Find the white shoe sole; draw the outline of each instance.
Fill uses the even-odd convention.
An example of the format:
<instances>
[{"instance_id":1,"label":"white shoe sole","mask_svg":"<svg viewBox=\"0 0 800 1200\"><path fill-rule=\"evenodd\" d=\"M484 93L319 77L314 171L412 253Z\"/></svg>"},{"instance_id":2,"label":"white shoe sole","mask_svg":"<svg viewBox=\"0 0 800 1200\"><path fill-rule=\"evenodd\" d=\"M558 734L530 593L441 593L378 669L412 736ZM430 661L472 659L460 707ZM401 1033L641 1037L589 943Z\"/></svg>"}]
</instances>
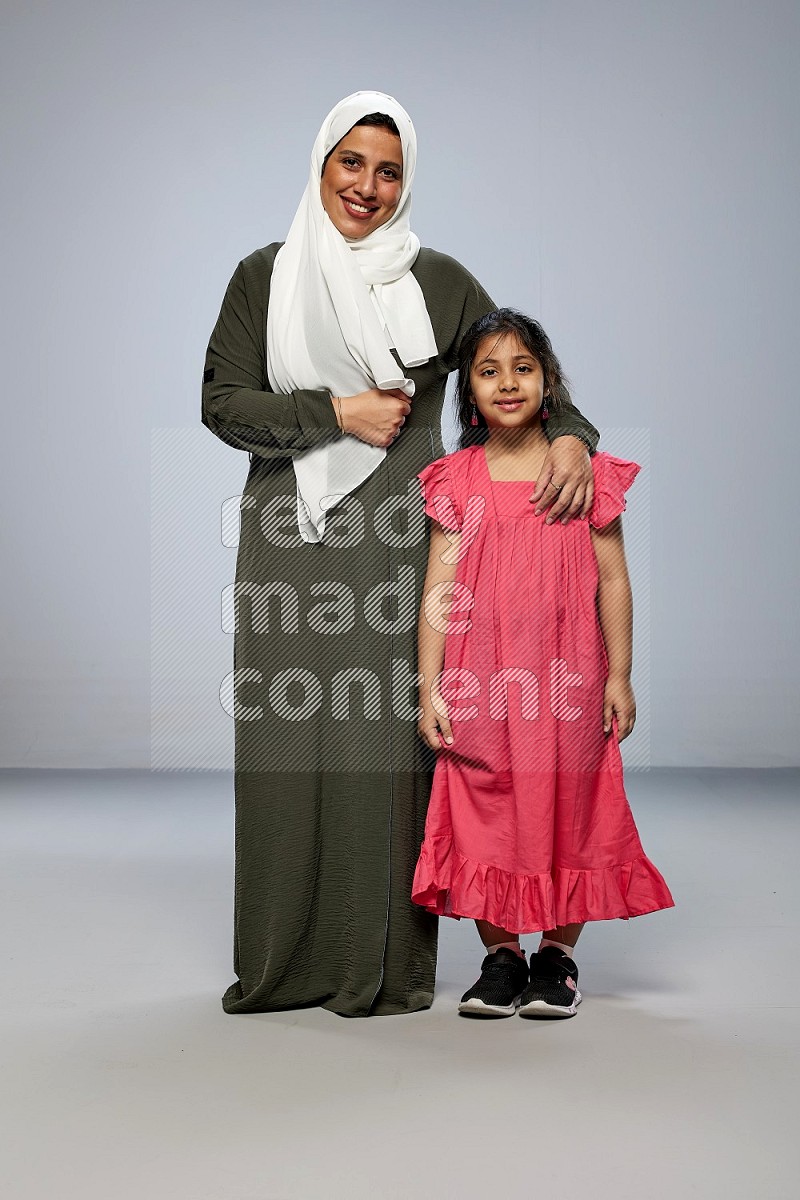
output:
<instances>
[{"instance_id":1,"label":"white shoe sole","mask_svg":"<svg viewBox=\"0 0 800 1200\"><path fill-rule=\"evenodd\" d=\"M536 1018L565 1018L574 1016L582 999L580 992L576 990L573 1004L569 1006L558 1006L550 1004L542 1000L534 1000L519 1008L518 1013L521 1017Z\"/></svg>"},{"instance_id":2,"label":"white shoe sole","mask_svg":"<svg viewBox=\"0 0 800 1200\"><path fill-rule=\"evenodd\" d=\"M466 1001L461 1001L458 1006L458 1013L466 1015L487 1018L513 1016L517 1010L521 996L517 996L510 1006L490 1005L477 998L472 998Z\"/></svg>"}]
</instances>

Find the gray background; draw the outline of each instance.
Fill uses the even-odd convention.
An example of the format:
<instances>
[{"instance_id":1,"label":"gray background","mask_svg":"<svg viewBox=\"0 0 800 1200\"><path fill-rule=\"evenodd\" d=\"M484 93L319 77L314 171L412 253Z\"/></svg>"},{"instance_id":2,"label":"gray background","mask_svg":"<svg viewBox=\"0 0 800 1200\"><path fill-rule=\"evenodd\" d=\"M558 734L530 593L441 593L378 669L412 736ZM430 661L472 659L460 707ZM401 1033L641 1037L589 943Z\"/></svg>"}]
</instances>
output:
<instances>
[{"instance_id":1,"label":"gray background","mask_svg":"<svg viewBox=\"0 0 800 1200\"><path fill-rule=\"evenodd\" d=\"M795 3L527 3L387 6L188 2L92 3L5 5L1 66L5 219L2 250L4 411L2 648L4 692L0 763L13 766L143 767L150 763L150 456L152 431L187 430L177 480L186 472L199 420L199 382L206 342L233 267L252 249L284 236L306 180L311 144L324 114L343 94L370 86L394 93L412 114L421 144L413 223L423 243L452 254L473 271L498 301L517 305L542 318L573 381L576 402L602 428L648 430L651 515L651 762L667 766L783 766L797 764L798 681L794 467L798 443L796 310L798 127L796 64L800 11ZM201 431L209 443L196 468L242 488L248 460ZM220 630L207 626L197 604L196 660ZM208 519L209 556L219 549L214 513Z\"/></svg>"}]
</instances>

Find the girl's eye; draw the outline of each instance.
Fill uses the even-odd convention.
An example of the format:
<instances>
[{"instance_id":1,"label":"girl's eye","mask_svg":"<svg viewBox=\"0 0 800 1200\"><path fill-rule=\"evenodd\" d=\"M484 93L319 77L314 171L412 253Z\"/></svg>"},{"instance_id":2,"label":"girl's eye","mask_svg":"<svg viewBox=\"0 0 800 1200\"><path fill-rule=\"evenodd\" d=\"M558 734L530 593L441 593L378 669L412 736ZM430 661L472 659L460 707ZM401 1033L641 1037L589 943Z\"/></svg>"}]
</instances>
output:
<instances>
[{"instance_id":1,"label":"girl's eye","mask_svg":"<svg viewBox=\"0 0 800 1200\"><path fill-rule=\"evenodd\" d=\"M531 370L531 368L524 364L520 364L518 370L522 372L529 373Z\"/></svg>"},{"instance_id":2,"label":"girl's eye","mask_svg":"<svg viewBox=\"0 0 800 1200\"><path fill-rule=\"evenodd\" d=\"M495 374L495 369L491 368L486 368L480 373L484 377L489 377Z\"/></svg>"}]
</instances>

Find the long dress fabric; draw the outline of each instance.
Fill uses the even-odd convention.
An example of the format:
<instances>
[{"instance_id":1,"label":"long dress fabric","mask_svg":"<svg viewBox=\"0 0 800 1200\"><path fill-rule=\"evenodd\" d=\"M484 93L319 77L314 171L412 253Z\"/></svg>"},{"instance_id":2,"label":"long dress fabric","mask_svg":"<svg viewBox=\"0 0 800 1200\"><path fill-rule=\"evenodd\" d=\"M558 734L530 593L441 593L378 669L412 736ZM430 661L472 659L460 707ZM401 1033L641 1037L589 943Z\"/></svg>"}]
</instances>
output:
<instances>
[{"instance_id":1,"label":"long dress fabric","mask_svg":"<svg viewBox=\"0 0 800 1200\"><path fill-rule=\"evenodd\" d=\"M271 271L279 242L244 258L232 277L206 354L202 422L226 444L251 455L241 506L241 529L235 579L235 771L234 981L223 996L223 1009L231 1015L317 1005L346 1016L396 1014L427 1008L433 1000L438 920L410 901L411 880L422 840L435 758L416 733L416 622L427 558L427 531L416 474L442 452L440 421L447 375L454 369L459 341L472 322L495 306L483 288L456 260L423 247L412 269L425 295L439 350L438 357L406 373L416 382L411 414L378 470L332 513L320 544L304 543L298 533L293 455L340 435L328 390L268 391L265 343ZM558 428L596 439L597 432L574 408Z\"/></svg>"},{"instance_id":2,"label":"long dress fabric","mask_svg":"<svg viewBox=\"0 0 800 1200\"><path fill-rule=\"evenodd\" d=\"M454 597L446 638L441 690L452 721L453 743L439 749L423 843L412 886L413 901L433 914L483 919L515 933L538 932L566 924L638 916L675 904L662 875L645 855L625 793L615 717L610 736L603 733L603 702L608 662L597 610L598 568L589 527L603 528L626 508L625 494L639 470L638 465L599 451L592 458L596 492L588 521L548 524L529 501L534 481L492 481L482 444L430 464L419 476L427 514L461 536Z\"/></svg>"}]
</instances>

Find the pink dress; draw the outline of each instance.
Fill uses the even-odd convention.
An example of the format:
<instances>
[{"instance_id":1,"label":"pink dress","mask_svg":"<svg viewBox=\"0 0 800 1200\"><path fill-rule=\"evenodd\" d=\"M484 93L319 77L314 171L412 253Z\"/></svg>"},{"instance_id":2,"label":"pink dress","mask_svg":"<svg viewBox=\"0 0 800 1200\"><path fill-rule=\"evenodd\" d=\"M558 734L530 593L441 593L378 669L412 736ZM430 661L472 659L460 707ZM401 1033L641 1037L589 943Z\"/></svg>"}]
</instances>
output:
<instances>
[{"instance_id":1,"label":"pink dress","mask_svg":"<svg viewBox=\"0 0 800 1200\"><path fill-rule=\"evenodd\" d=\"M529 500L533 482L491 482L483 446L474 446L432 463L420 475L426 511L446 529L461 531L455 595L447 633L442 689L452 719L453 746L439 750L422 849L414 876L412 900L435 914L483 919L516 933L537 932L563 924L636 916L674 905L663 877L645 855L626 799L615 718L612 734L604 735L602 713L607 660L596 608L598 569L587 521L546 524L546 512L537 517ZM592 457L596 492L588 522L599 529L625 509L625 495L640 467L600 451Z\"/></svg>"}]
</instances>

